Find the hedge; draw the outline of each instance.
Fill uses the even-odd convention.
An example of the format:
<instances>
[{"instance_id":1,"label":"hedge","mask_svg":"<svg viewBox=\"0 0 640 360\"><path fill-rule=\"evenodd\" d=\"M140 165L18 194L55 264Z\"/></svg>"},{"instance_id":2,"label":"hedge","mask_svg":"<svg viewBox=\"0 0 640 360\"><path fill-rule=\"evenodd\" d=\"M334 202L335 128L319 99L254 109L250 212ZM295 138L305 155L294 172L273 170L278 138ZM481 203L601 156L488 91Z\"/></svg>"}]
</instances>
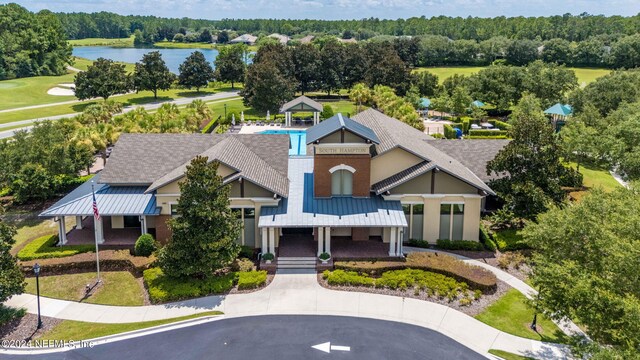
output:
<instances>
[{"instance_id":1,"label":"hedge","mask_svg":"<svg viewBox=\"0 0 640 360\"><path fill-rule=\"evenodd\" d=\"M497 136L466 136L465 139L471 139L469 140L476 139L510 139L505 135L501 135Z\"/></svg>"},{"instance_id":2,"label":"hedge","mask_svg":"<svg viewBox=\"0 0 640 360\"><path fill-rule=\"evenodd\" d=\"M374 286L375 282L372 278L366 275L353 271L347 271L338 269L333 271L325 270L323 273L323 278L326 279L329 285L340 286L363 286L370 287Z\"/></svg>"},{"instance_id":3,"label":"hedge","mask_svg":"<svg viewBox=\"0 0 640 360\"><path fill-rule=\"evenodd\" d=\"M469 132L469 136L479 138L494 137L498 137L498 136L502 137L504 136L506 138L508 132L503 130L470 130Z\"/></svg>"},{"instance_id":4,"label":"hedge","mask_svg":"<svg viewBox=\"0 0 640 360\"><path fill-rule=\"evenodd\" d=\"M58 242L58 235L47 235L35 239L30 242L22 249L17 253L17 258L24 261L37 259L58 258L75 255L80 253L93 252L95 251L95 245L66 245L61 247L55 246Z\"/></svg>"},{"instance_id":5,"label":"hedge","mask_svg":"<svg viewBox=\"0 0 640 360\"><path fill-rule=\"evenodd\" d=\"M451 125L447 124L443 124L444 134L445 138L450 139L455 139L457 138L457 134L455 130Z\"/></svg>"},{"instance_id":6,"label":"hedge","mask_svg":"<svg viewBox=\"0 0 640 360\"><path fill-rule=\"evenodd\" d=\"M497 246L493 239L492 239L490 235L490 231L482 222L480 225L480 240L488 250L495 252L497 248Z\"/></svg>"},{"instance_id":7,"label":"hedge","mask_svg":"<svg viewBox=\"0 0 640 360\"><path fill-rule=\"evenodd\" d=\"M219 120L221 119L221 116L217 116L219 117L215 119L213 119L203 128L201 132L204 134L207 134L213 132L213 131L217 125Z\"/></svg>"},{"instance_id":8,"label":"hedge","mask_svg":"<svg viewBox=\"0 0 640 360\"><path fill-rule=\"evenodd\" d=\"M36 262L40 265L42 274L53 275L93 271L95 271L96 265L96 261L95 252L78 254L71 256L59 258L38 259L26 261L19 261L22 269L26 276L33 276L33 267ZM132 256L128 250L101 250L99 255L101 270L108 271L128 271L137 277L142 276L143 271L149 268L156 260L154 256L148 257Z\"/></svg>"},{"instance_id":9,"label":"hedge","mask_svg":"<svg viewBox=\"0 0 640 360\"><path fill-rule=\"evenodd\" d=\"M333 266L338 269L374 275L379 275L386 271L395 270L400 270L408 268L426 270L452 277L460 281L466 282L471 288L480 290L484 292L494 292L497 286L497 280L494 274L487 270L476 266L469 265L451 256L441 253L415 252L409 254L405 262L379 261L373 261L369 262L361 261L336 261Z\"/></svg>"},{"instance_id":10,"label":"hedge","mask_svg":"<svg viewBox=\"0 0 640 360\"><path fill-rule=\"evenodd\" d=\"M431 246L428 241L425 240L411 239L408 241L408 245L413 247L424 248L430 248Z\"/></svg>"},{"instance_id":11,"label":"hedge","mask_svg":"<svg viewBox=\"0 0 640 360\"><path fill-rule=\"evenodd\" d=\"M467 250L478 251L485 250L483 246L480 242L476 241L462 240L453 240L439 239L436 244L439 248L449 250Z\"/></svg>"},{"instance_id":12,"label":"hedge","mask_svg":"<svg viewBox=\"0 0 640 360\"><path fill-rule=\"evenodd\" d=\"M238 281L237 285L239 290L254 289L264 285L267 279L267 271L263 270L259 271L242 272L238 273Z\"/></svg>"},{"instance_id":13,"label":"hedge","mask_svg":"<svg viewBox=\"0 0 640 360\"><path fill-rule=\"evenodd\" d=\"M496 127L501 130L509 130L512 126L511 124L498 120L489 120L488 122Z\"/></svg>"},{"instance_id":14,"label":"hedge","mask_svg":"<svg viewBox=\"0 0 640 360\"><path fill-rule=\"evenodd\" d=\"M233 272L220 276L213 277L208 279L198 279L194 278L180 279L173 278L165 275L160 268L151 268L143 271L143 276L144 282L148 290L151 302L158 303L176 301L215 294L222 294L230 291L233 287L236 280L237 274Z\"/></svg>"}]
</instances>

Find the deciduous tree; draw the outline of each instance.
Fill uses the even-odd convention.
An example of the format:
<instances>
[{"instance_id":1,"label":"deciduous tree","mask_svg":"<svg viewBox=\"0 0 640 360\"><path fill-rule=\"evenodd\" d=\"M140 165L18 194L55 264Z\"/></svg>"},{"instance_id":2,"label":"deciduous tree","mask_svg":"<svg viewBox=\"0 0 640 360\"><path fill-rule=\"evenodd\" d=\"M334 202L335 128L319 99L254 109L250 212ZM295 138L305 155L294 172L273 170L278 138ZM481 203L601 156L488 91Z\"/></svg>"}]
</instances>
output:
<instances>
[{"instance_id":1,"label":"deciduous tree","mask_svg":"<svg viewBox=\"0 0 640 360\"><path fill-rule=\"evenodd\" d=\"M179 67L179 74L178 81L180 85L189 88L195 87L198 93L199 89L207 86L208 82L214 80L214 71L212 67L205 58L202 52L198 51L194 51Z\"/></svg>"},{"instance_id":2,"label":"deciduous tree","mask_svg":"<svg viewBox=\"0 0 640 360\"><path fill-rule=\"evenodd\" d=\"M140 63L136 63L133 78L134 86L137 91L146 90L152 91L156 100L158 90L169 90L176 79L176 75L170 72L159 51L154 51L144 55Z\"/></svg>"},{"instance_id":3,"label":"deciduous tree","mask_svg":"<svg viewBox=\"0 0 640 360\"><path fill-rule=\"evenodd\" d=\"M16 228L5 223L0 218L0 304L1 304L12 296L23 292L25 288L24 275L14 256L10 252L15 242L14 237L16 233Z\"/></svg>"},{"instance_id":4,"label":"deciduous tree","mask_svg":"<svg viewBox=\"0 0 640 360\"><path fill-rule=\"evenodd\" d=\"M158 262L160 267L166 275L177 278L185 278L190 277L205 278L213 276L215 272L229 265L238 255L241 247L236 243L243 225L229 206L230 185L223 185L222 177L217 173L218 167L218 162L209 162L208 158L197 156L187 167L184 180L180 184L180 196L177 206L178 216L169 220L169 224L172 234L167 244L159 252Z\"/></svg>"},{"instance_id":5,"label":"deciduous tree","mask_svg":"<svg viewBox=\"0 0 640 360\"><path fill-rule=\"evenodd\" d=\"M87 67L87 71L77 73L75 77L75 94L78 99L83 100L100 97L106 100L113 95L124 93L130 90L131 81L125 70L125 66L104 58L100 58Z\"/></svg>"},{"instance_id":6,"label":"deciduous tree","mask_svg":"<svg viewBox=\"0 0 640 360\"><path fill-rule=\"evenodd\" d=\"M246 65L244 61L244 55L246 50L244 45L239 44L237 45L232 45L219 48L219 53L214 62L215 66L215 72L214 76L218 81L231 82L233 90L236 82L243 82L246 70Z\"/></svg>"}]
</instances>

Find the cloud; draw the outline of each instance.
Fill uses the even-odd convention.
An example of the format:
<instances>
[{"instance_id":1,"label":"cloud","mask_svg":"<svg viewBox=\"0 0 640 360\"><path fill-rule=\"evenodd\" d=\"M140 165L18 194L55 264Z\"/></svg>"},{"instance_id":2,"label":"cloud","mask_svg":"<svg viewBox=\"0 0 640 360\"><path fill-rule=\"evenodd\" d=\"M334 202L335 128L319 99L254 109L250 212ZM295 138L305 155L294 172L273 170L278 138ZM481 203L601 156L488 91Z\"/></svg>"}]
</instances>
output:
<instances>
[{"instance_id":1,"label":"cloud","mask_svg":"<svg viewBox=\"0 0 640 360\"><path fill-rule=\"evenodd\" d=\"M281 18L358 19L370 17L387 18L405 18L417 16L477 16L484 17L501 16L542 16L568 13L579 14L583 12L594 14L631 16L640 13L640 1L636 0L567 0L563 1L551 0L368 0L186 0L62 0L54 1L32 0L10 0L33 10L49 9L56 12L87 12L108 11L123 14L150 15L169 17L184 17L213 19L230 18Z\"/></svg>"}]
</instances>

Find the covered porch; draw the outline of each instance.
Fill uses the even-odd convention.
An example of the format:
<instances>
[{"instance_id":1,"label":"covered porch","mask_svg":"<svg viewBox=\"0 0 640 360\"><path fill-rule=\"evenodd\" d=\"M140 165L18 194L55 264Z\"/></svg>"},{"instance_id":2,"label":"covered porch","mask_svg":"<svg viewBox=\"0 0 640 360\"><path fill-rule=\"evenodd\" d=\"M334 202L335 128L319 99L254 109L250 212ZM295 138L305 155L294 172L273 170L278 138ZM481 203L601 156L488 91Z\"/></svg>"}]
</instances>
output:
<instances>
[{"instance_id":1,"label":"covered porch","mask_svg":"<svg viewBox=\"0 0 640 360\"><path fill-rule=\"evenodd\" d=\"M132 248L135 244L136 240L144 233L141 224L137 227L133 227L113 228L112 217L103 217L102 221L103 231L103 240L102 245L107 247L116 248ZM76 217L76 225L66 233L66 240L64 245L86 245L95 243L95 225L93 217ZM147 233L153 234L155 229L147 229ZM81 219L80 223L77 222Z\"/></svg>"}]
</instances>

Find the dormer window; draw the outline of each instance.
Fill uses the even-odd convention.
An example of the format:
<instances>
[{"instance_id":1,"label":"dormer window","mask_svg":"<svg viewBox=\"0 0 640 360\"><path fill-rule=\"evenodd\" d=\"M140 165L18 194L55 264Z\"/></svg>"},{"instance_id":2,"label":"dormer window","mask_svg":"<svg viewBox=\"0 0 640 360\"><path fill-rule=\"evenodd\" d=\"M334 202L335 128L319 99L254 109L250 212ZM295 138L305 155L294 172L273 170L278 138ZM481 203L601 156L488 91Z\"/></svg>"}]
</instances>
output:
<instances>
[{"instance_id":1,"label":"dormer window","mask_svg":"<svg viewBox=\"0 0 640 360\"><path fill-rule=\"evenodd\" d=\"M331 177L331 190L332 196L352 196L353 192L353 174L356 170L352 167L347 165L341 164L330 169Z\"/></svg>"}]
</instances>

